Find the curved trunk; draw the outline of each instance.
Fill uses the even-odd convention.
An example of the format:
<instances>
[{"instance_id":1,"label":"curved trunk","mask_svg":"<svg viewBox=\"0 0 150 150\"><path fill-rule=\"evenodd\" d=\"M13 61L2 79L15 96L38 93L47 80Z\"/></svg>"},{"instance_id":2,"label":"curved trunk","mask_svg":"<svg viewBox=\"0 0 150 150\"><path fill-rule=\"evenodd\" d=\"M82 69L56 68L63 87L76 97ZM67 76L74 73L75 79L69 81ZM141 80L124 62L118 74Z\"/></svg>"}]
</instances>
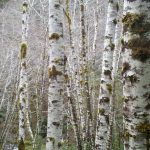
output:
<instances>
[{"instance_id":1,"label":"curved trunk","mask_svg":"<svg viewBox=\"0 0 150 150\"><path fill-rule=\"evenodd\" d=\"M64 86L64 69L66 57L65 59L64 54L63 35L63 31L62 14L63 16L62 1L60 0L49 0L49 44L50 48L49 53L50 57L49 62L49 67L48 71L49 75L49 82L48 111L47 135L47 137L46 150L51 150L55 149L56 150L61 149L62 143L62 130L63 110L63 100L64 94L63 96Z\"/></svg>"},{"instance_id":2,"label":"curved trunk","mask_svg":"<svg viewBox=\"0 0 150 150\"><path fill-rule=\"evenodd\" d=\"M122 41L123 47L122 51L123 57L122 71L123 81L123 86L124 104L123 108L124 118L124 150L149 150L150 148L150 113L149 115L150 107L150 8L150 0L136 0L132 1L126 0L124 2L124 16L122 20L123 24L123 35L124 39Z\"/></svg>"}]
</instances>

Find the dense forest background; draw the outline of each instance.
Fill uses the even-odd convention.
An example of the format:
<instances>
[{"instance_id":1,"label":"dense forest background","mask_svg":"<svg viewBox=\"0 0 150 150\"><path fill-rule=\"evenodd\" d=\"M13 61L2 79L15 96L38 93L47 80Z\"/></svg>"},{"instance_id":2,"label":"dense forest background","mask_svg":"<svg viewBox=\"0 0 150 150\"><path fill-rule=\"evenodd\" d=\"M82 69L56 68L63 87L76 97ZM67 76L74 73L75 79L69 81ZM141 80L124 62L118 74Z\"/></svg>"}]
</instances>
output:
<instances>
[{"instance_id":1,"label":"dense forest background","mask_svg":"<svg viewBox=\"0 0 150 150\"><path fill-rule=\"evenodd\" d=\"M140 0L56 0L0 0L0 104L0 149L5 150L70 150L150 150L150 111L150 47L149 43L150 27L150 0Z\"/></svg>"}]
</instances>

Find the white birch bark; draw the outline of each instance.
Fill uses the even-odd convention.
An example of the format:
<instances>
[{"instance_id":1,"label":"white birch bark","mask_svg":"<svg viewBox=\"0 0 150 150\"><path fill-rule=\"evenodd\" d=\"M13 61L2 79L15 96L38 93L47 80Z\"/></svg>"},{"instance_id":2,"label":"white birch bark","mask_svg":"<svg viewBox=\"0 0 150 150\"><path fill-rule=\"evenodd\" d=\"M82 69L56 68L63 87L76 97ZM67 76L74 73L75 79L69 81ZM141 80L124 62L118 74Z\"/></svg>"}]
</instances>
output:
<instances>
[{"instance_id":1,"label":"white birch bark","mask_svg":"<svg viewBox=\"0 0 150 150\"><path fill-rule=\"evenodd\" d=\"M110 115L109 120L110 118L108 132L107 145L107 149L111 149L112 141L112 133L114 121L115 118L114 117L115 114L114 113L116 98L116 78L118 69L118 65L120 57L119 56L121 52L121 44L120 35L121 35L119 31L120 31L119 21L119 17L117 17L116 24L115 35L114 42L115 46L113 54L112 71L112 98L110 102ZM119 4L117 4L118 6L119 8Z\"/></svg>"},{"instance_id":2,"label":"white birch bark","mask_svg":"<svg viewBox=\"0 0 150 150\"><path fill-rule=\"evenodd\" d=\"M122 52L123 56L122 72L123 78L123 86L124 104L123 108L124 118L124 150L146 150L150 149L150 142L149 144L150 136L150 97L150 8L150 0L136 0L132 1L126 0L124 2L124 16L122 20L123 24L123 36L124 38L122 42L123 46Z\"/></svg>"},{"instance_id":3,"label":"white birch bark","mask_svg":"<svg viewBox=\"0 0 150 150\"><path fill-rule=\"evenodd\" d=\"M27 93L26 106L25 118L26 120L26 127L29 134L31 140L33 141L33 134L30 123L30 119L29 112L30 112L29 105L29 97L28 92L29 94L28 88L28 84L26 84L27 88L26 86L27 90Z\"/></svg>"},{"instance_id":4,"label":"white birch bark","mask_svg":"<svg viewBox=\"0 0 150 150\"><path fill-rule=\"evenodd\" d=\"M73 35L74 31L74 24L72 23L74 19L71 20L71 18L69 8L70 1L68 0L66 0L66 14L68 22L68 28L70 36L70 53L68 57L67 65L69 66L67 72L69 75L70 76L66 75L69 77L67 83L67 96L70 103L71 112L72 118L72 123L74 127L74 131L75 135L76 143L77 150L82 150L82 142L80 128L80 124L78 115L77 102L77 98L75 98L74 94L76 94L75 92L77 87L75 86L77 81L77 57L75 52L74 43ZM74 3L74 13L76 9L76 0ZM69 91L72 89L74 92ZM75 17L74 15L73 19Z\"/></svg>"},{"instance_id":5,"label":"white birch bark","mask_svg":"<svg viewBox=\"0 0 150 150\"><path fill-rule=\"evenodd\" d=\"M111 75L112 71L113 52L115 47L114 42L115 31L116 23L117 11L116 2L112 0L113 1L109 1L108 7L107 18L105 35L104 46L103 57L102 66L102 70L100 88L100 93L98 113L97 125L97 129L95 145L95 149L98 150L106 150L106 146L107 138L109 123L110 106L110 102L112 98L112 79Z\"/></svg>"},{"instance_id":6,"label":"white birch bark","mask_svg":"<svg viewBox=\"0 0 150 150\"><path fill-rule=\"evenodd\" d=\"M48 111L47 135L47 137L46 150L56 150L61 149L62 145L62 130L63 110L63 104L64 74L64 69L65 63L63 39L63 25L62 21L63 17L62 1L60 0L49 0L49 44L50 48L49 53L50 58L49 61L49 82Z\"/></svg>"},{"instance_id":7,"label":"white birch bark","mask_svg":"<svg viewBox=\"0 0 150 150\"><path fill-rule=\"evenodd\" d=\"M79 125L80 126L78 117L77 112L76 106L75 99L73 96L73 94L72 96L68 87L67 92L68 98L70 102L71 113L72 115L72 120L74 128L75 138L76 140L77 150L82 150L82 141L81 136L80 129Z\"/></svg>"},{"instance_id":8,"label":"white birch bark","mask_svg":"<svg viewBox=\"0 0 150 150\"><path fill-rule=\"evenodd\" d=\"M83 0L80 0L80 43L79 60L79 67L78 84L78 97L80 114L81 126L82 137L83 139L84 149L86 148L87 144L91 140L90 133L90 127L92 120L91 105L89 92L88 77L88 67L87 58L88 60L87 53L88 53L87 46L86 28L85 25L86 25L85 20L85 9L86 11L85 5ZM88 121L89 123L89 124L87 123Z\"/></svg>"},{"instance_id":9,"label":"white birch bark","mask_svg":"<svg viewBox=\"0 0 150 150\"><path fill-rule=\"evenodd\" d=\"M20 150L25 149L24 138L25 140L25 117L26 109L27 91L27 79L26 64L27 46L27 41L28 23L28 2L25 0L24 0L22 6L22 40L20 52L20 74L19 91L19 142L18 149Z\"/></svg>"},{"instance_id":10,"label":"white birch bark","mask_svg":"<svg viewBox=\"0 0 150 150\"><path fill-rule=\"evenodd\" d=\"M97 46L96 48L97 45L96 45L98 33L98 14L99 8L98 4L99 6L98 0L96 0L96 6L97 4L96 9L95 11L94 9L94 36L93 43L92 48L93 46L92 50L93 56L93 67L95 64L96 54L96 50Z\"/></svg>"}]
</instances>

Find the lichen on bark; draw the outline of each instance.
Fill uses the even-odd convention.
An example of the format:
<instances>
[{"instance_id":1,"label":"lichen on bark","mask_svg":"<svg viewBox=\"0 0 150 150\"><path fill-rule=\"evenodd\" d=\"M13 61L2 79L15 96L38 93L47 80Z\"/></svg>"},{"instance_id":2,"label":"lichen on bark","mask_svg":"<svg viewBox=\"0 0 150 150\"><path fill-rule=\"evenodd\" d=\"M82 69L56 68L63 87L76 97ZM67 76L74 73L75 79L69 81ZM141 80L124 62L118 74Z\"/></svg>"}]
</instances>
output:
<instances>
[{"instance_id":1,"label":"lichen on bark","mask_svg":"<svg viewBox=\"0 0 150 150\"><path fill-rule=\"evenodd\" d=\"M133 58L141 61L144 62L148 59L150 58L150 39L147 38L143 36L138 38L133 38L127 42L124 46L127 48L132 50L132 54L131 54Z\"/></svg>"},{"instance_id":2,"label":"lichen on bark","mask_svg":"<svg viewBox=\"0 0 150 150\"><path fill-rule=\"evenodd\" d=\"M122 41L122 44L124 48L127 48L132 50L132 56L133 58L138 60L144 62L148 59L150 58L150 40L146 34L146 33L150 31L150 22L146 21L148 20L147 15L146 15L143 13L129 13L129 12L123 17L122 21L124 25L124 33L129 32L136 36L136 37L129 39L130 40L126 42Z\"/></svg>"},{"instance_id":3,"label":"lichen on bark","mask_svg":"<svg viewBox=\"0 0 150 150\"><path fill-rule=\"evenodd\" d=\"M49 36L49 40L58 40L60 37L61 36L57 33L53 33Z\"/></svg>"},{"instance_id":4,"label":"lichen on bark","mask_svg":"<svg viewBox=\"0 0 150 150\"><path fill-rule=\"evenodd\" d=\"M54 65L50 68L49 69L49 78L56 79L57 79L58 74L59 75L62 75L63 73L62 72L57 70L55 66Z\"/></svg>"},{"instance_id":5,"label":"lichen on bark","mask_svg":"<svg viewBox=\"0 0 150 150\"><path fill-rule=\"evenodd\" d=\"M124 32L129 31L132 33L139 34L140 34L140 35L145 33L150 30L150 22L148 22L146 18L148 17L143 13L129 13L129 12L123 17L122 22L124 25Z\"/></svg>"},{"instance_id":6,"label":"lichen on bark","mask_svg":"<svg viewBox=\"0 0 150 150\"><path fill-rule=\"evenodd\" d=\"M27 44L26 43L22 43L21 46L20 54L20 58L23 59L26 57L27 51Z\"/></svg>"},{"instance_id":7,"label":"lichen on bark","mask_svg":"<svg viewBox=\"0 0 150 150\"><path fill-rule=\"evenodd\" d=\"M138 124L136 128L139 132L146 133L149 131L150 133L150 123L146 122L145 123L141 122L142 123Z\"/></svg>"}]
</instances>

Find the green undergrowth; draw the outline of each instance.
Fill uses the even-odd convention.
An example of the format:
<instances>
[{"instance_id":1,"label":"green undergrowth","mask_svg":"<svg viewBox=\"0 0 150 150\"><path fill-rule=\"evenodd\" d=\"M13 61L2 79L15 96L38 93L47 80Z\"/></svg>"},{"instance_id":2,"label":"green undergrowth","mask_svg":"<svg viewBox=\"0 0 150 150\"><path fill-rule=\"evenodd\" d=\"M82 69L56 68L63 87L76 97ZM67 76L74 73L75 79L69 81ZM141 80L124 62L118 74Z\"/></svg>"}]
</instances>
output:
<instances>
[{"instance_id":1,"label":"green undergrowth","mask_svg":"<svg viewBox=\"0 0 150 150\"><path fill-rule=\"evenodd\" d=\"M64 150L76 150L76 147L73 145L69 146L65 146L61 149ZM35 150L45 150L46 148L46 144L41 144L41 146L35 148ZM32 145L26 145L26 146L25 150L33 150Z\"/></svg>"},{"instance_id":2,"label":"green undergrowth","mask_svg":"<svg viewBox=\"0 0 150 150\"><path fill-rule=\"evenodd\" d=\"M76 150L76 149L75 145L72 145L68 146L64 146L62 150Z\"/></svg>"},{"instance_id":3,"label":"green undergrowth","mask_svg":"<svg viewBox=\"0 0 150 150\"><path fill-rule=\"evenodd\" d=\"M42 144L40 148L35 148L35 150L45 150L46 149L46 145L44 144ZM28 146L26 146L25 150L33 150L32 145Z\"/></svg>"}]
</instances>

